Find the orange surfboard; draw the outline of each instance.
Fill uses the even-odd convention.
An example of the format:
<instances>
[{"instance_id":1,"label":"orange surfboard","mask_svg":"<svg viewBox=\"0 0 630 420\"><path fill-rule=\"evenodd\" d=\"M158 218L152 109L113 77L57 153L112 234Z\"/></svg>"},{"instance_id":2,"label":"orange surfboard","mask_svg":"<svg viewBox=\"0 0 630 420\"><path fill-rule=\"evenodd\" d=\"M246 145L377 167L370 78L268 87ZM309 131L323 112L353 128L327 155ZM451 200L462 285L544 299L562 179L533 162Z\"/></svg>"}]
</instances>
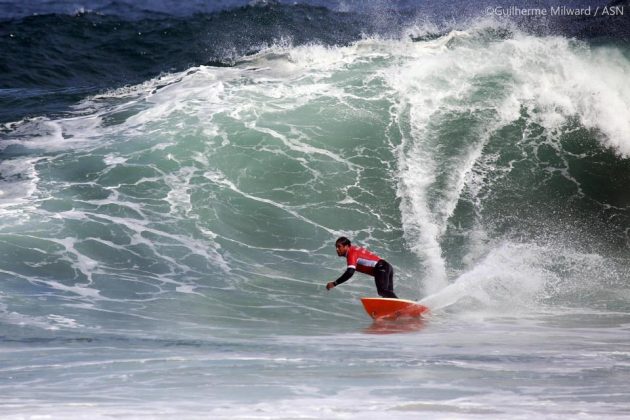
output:
<instances>
[{"instance_id":1,"label":"orange surfboard","mask_svg":"<svg viewBox=\"0 0 630 420\"><path fill-rule=\"evenodd\" d=\"M374 319L384 319L391 320L399 318L417 318L429 312L429 308L416 302L402 299L384 298L361 298L361 301L367 313Z\"/></svg>"}]
</instances>

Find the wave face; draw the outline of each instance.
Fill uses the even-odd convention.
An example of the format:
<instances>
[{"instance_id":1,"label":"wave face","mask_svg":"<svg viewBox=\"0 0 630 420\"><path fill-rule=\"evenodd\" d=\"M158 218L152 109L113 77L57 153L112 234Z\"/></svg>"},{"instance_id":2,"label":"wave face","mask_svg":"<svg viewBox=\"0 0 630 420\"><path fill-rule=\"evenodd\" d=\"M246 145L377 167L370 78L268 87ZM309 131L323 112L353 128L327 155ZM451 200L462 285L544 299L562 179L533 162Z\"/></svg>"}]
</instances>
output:
<instances>
[{"instance_id":1,"label":"wave face","mask_svg":"<svg viewBox=\"0 0 630 420\"><path fill-rule=\"evenodd\" d=\"M227 14L192 18L176 43L159 39L169 20L150 23L147 63L133 59L101 65L121 38L88 35L80 62L89 63L92 45L103 51L98 65L72 66L68 56L48 61L36 46L26 55L51 71L42 83L42 69L5 75L8 85L25 86L16 109L46 97L32 92L43 83L54 98L32 115L7 110L0 140L0 333L15 356L7 371L26 383L32 367L22 349L44 348L51 357L40 364L42 397L38 406L29 405L27 394L13 393L11 413L46 412L64 375L55 366L68 366L70 402L84 390L90 366L112 366L111 376L84 397L105 408L94 415L137 415L148 407L125 411L126 392L142 400L156 392L162 400L198 389L225 403L211 412L218 417L247 414L234 408L229 373L257 391L238 400L268 414L285 393L301 398L305 412L279 403L296 417L317 407L329 380L342 381L334 372L361 375L347 358L317 374L318 354L348 345L371 363L381 363L373 342L399 355L406 370L415 366L413 347L431 344L422 340L444 339L445 331L397 343L343 335L364 318L355 303L358 295L374 295L372 281L358 278L327 294L322 286L340 273L344 264L334 253L334 238L343 234L381 254L396 267L396 291L402 298L421 299L435 310L437 328L465 315L531 317L523 332L551 337L570 328L566 313L615 318L612 338L623 330L630 305L629 265L630 183L630 49L624 44L528 33L512 22L481 19L445 33L426 23L399 28L398 37L363 34L337 27L345 11L277 6L241 8L231 14L300 25L311 18L317 29L302 27L304 39L273 33L258 44L259 32L223 36L236 39L233 50L217 54L228 42L218 42L206 56L203 41L182 53L180 43L199 38L200 26L209 25L216 36L234 25ZM511 406L502 395L488 394L481 402L500 411L475 411L465 380L448 406L406 405L417 396L406 381L394 405L371 405L367 412L434 410L465 416L540 414L535 396ZM127 32L141 27L97 15L50 15L8 24L60 25L68 34L94 24ZM435 368L450 350L469 346L483 353L498 348L454 340L426 358L427 376L436 383L451 381L450 373ZM535 367L545 361L524 354L532 345L515 336L500 363L528 363L535 381L549 379ZM472 378L491 361L462 356L450 364ZM291 372L296 365L315 378L308 386L274 376L270 371ZM605 388L604 415L619 409L619 391ZM617 356L601 355L602 359L578 359L586 372ZM558 414L586 408L561 399L551 411ZM495 340L473 326L470 334L484 344ZM269 389L256 388L251 375L267 376ZM76 415L70 405L59 405L59 416ZM341 400L327 402L340 410L355 410ZM565 383L559 378L552 391L565 396ZM496 334L511 334L502 323L492 325ZM205 379L194 379L207 365L213 369ZM199 405L180 408L182 414L196 413ZM85 89L72 87L75 79L87 80ZM365 398L358 387L349 402ZM580 371L559 369L557 378ZM354 389L351 379L337 391ZM140 39L128 51L143 50ZM181 368L181 378L165 372ZM122 404L107 406L107 397ZM515 379L507 388L523 386Z\"/></svg>"}]
</instances>

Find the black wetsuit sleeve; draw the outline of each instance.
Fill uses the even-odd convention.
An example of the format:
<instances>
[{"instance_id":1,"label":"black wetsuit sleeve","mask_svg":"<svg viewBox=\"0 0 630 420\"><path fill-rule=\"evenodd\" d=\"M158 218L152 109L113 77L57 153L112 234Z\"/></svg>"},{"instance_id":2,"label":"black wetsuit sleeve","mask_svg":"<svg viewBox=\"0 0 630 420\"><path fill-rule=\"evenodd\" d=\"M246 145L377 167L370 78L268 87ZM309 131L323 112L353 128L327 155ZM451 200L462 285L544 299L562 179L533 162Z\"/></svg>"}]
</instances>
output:
<instances>
[{"instance_id":1,"label":"black wetsuit sleeve","mask_svg":"<svg viewBox=\"0 0 630 420\"><path fill-rule=\"evenodd\" d=\"M347 270L334 282L336 286L343 283L352 277L355 271L355 269L353 268L347 268Z\"/></svg>"}]
</instances>

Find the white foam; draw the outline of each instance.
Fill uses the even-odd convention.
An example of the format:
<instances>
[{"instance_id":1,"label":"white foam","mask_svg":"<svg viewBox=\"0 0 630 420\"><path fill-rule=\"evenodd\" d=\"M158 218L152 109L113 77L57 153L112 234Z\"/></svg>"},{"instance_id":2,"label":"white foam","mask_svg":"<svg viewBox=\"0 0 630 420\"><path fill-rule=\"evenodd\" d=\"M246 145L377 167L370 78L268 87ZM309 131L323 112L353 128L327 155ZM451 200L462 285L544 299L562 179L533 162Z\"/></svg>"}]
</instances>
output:
<instances>
[{"instance_id":1,"label":"white foam","mask_svg":"<svg viewBox=\"0 0 630 420\"><path fill-rule=\"evenodd\" d=\"M398 152L399 174L399 187L398 194L401 199L401 213L406 236L411 248L424 262L427 280L425 284L426 293L433 293L447 285L447 274L440 244L440 240L445 231L447 222L456 206L468 176L481 152L489 131L479 133L479 141L461 145L462 151L453 151L453 155L447 158L441 151L440 138L431 125L438 123L444 112L461 112L471 106L460 99L472 94L473 84L471 80L481 68L470 69L464 67L458 54L447 47L449 41L457 37L467 37L465 33L453 32L445 37L426 43L420 48L414 48L415 56L402 66L392 67L384 72L385 79L398 95L399 99L392 118L397 121L405 120L408 114L410 127L401 127L403 142Z\"/></svg>"},{"instance_id":2,"label":"white foam","mask_svg":"<svg viewBox=\"0 0 630 420\"><path fill-rule=\"evenodd\" d=\"M515 77L516 83L512 92L512 100L521 104L533 111L531 118L546 129L551 136L564 125L569 118L576 117L584 127L600 131L603 135L601 139L604 146L611 147L624 156L630 156L630 109L630 88L626 76L630 71L630 63L619 50L611 48L592 48L578 42L560 37L541 38L530 36L518 36L514 39L506 41L497 48L497 53L504 57Z\"/></svg>"},{"instance_id":3,"label":"white foam","mask_svg":"<svg viewBox=\"0 0 630 420\"><path fill-rule=\"evenodd\" d=\"M256 54L242 59L239 63L240 67L256 70L255 78L283 79L308 76L318 80L326 78L334 71L349 65L363 58L361 54L357 54L357 47L361 45L361 41L355 44L343 47L330 47L314 44L294 46L286 40L282 40Z\"/></svg>"},{"instance_id":4,"label":"white foam","mask_svg":"<svg viewBox=\"0 0 630 420\"><path fill-rule=\"evenodd\" d=\"M32 211L33 207L28 205L37 192L37 185L39 181L39 175L36 169L36 164L42 159L31 157L20 157L7 160L0 161L0 174L3 178L0 182L0 215L7 215L11 213Z\"/></svg>"},{"instance_id":5,"label":"white foam","mask_svg":"<svg viewBox=\"0 0 630 420\"><path fill-rule=\"evenodd\" d=\"M60 325L65 328L69 328L73 329L84 326L79 323L74 319L60 315L51 314L46 317L56 324L55 329L59 328Z\"/></svg>"},{"instance_id":6,"label":"white foam","mask_svg":"<svg viewBox=\"0 0 630 420\"><path fill-rule=\"evenodd\" d=\"M484 246L488 249L483 257L471 263L471 269L463 273L445 288L424 298L420 302L439 312L452 306L461 311L471 311L492 316L506 316L542 310L549 304L556 305L563 302L565 296L569 296L569 302L578 303L580 294L589 293L598 293L602 286L597 283L619 276L603 256L575 251L563 244L545 244L501 242ZM473 254L481 251L472 250Z\"/></svg>"},{"instance_id":7,"label":"white foam","mask_svg":"<svg viewBox=\"0 0 630 420\"><path fill-rule=\"evenodd\" d=\"M538 247L508 243L502 243L493 249L469 271L458 277L454 282L443 289L421 300L421 302L434 310L439 310L464 300L481 306L482 310L504 309L508 308L513 311L529 309L535 304L535 298L545 284L554 274L539 265L539 259L541 251Z\"/></svg>"},{"instance_id":8,"label":"white foam","mask_svg":"<svg viewBox=\"0 0 630 420\"><path fill-rule=\"evenodd\" d=\"M106 165L111 166L117 165L124 164L128 159L117 155L113 153L111 153L104 156L103 161Z\"/></svg>"},{"instance_id":9,"label":"white foam","mask_svg":"<svg viewBox=\"0 0 630 420\"><path fill-rule=\"evenodd\" d=\"M7 304L1 301L5 299L4 293L0 292L0 321L19 326L31 326L41 328L48 330L71 329L79 328L84 326L72 318L63 315L51 314L44 316L29 315L9 310Z\"/></svg>"},{"instance_id":10,"label":"white foam","mask_svg":"<svg viewBox=\"0 0 630 420\"><path fill-rule=\"evenodd\" d=\"M12 145L18 145L30 150L40 150L46 152L58 152L92 145L92 139L100 135L99 128L101 124L101 117L97 115L88 115L52 120L44 117L40 117L14 124L11 136L0 143L0 151Z\"/></svg>"},{"instance_id":11,"label":"white foam","mask_svg":"<svg viewBox=\"0 0 630 420\"><path fill-rule=\"evenodd\" d=\"M191 179L197 170L192 167L185 167L179 169L176 173L165 175L163 179L170 189L167 195L166 199L169 203L173 212L183 214L184 216L188 216L192 210L190 185Z\"/></svg>"}]
</instances>

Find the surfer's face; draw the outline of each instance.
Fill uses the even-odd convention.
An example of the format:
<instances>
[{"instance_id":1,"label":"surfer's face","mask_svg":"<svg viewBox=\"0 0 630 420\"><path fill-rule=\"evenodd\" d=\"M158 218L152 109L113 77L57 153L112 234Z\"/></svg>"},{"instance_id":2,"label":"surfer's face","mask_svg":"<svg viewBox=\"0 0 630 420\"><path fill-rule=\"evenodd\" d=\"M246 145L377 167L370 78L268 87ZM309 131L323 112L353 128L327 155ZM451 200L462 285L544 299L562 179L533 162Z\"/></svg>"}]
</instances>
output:
<instances>
[{"instance_id":1,"label":"surfer's face","mask_svg":"<svg viewBox=\"0 0 630 420\"><path fill-rule=\"evenodd\" d=\"M340 256L345 256L349 247L349 246L341 244L336 244L336 251L339 257Z\"/></svg>"}]
</instances>

